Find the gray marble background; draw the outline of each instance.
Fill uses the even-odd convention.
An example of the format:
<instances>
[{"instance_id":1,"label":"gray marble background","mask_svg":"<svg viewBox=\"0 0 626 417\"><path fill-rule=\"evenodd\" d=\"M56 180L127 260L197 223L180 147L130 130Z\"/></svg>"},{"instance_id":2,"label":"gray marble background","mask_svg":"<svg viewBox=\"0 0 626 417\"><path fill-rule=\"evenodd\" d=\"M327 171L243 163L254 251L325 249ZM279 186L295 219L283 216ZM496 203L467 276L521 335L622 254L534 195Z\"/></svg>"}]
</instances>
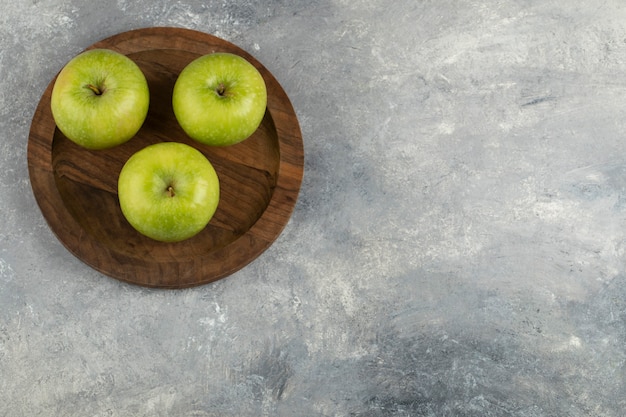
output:
<instances>
[{"instance_id":1,"label":"gray marble background","mask_svg":"<svg viewBox=\"0 0 626 417\"><path fill-rule=\"evenodd\" d=\"M474 1L434 0L239 0L235 1L103 0L3 0L0 17L0 416L221 416L365 416L624 416L626 405L626 122L626 3L620 0L480 0ZM27 173L26 148L32 114L47 84L69 59L95 41L127 30L151 26L180 26L218 35L252 53L277 77L293 102L303 130L306 164L300 197L289 225L271 248L246 268L215 284L179 291L152 290L124 284L100 274L73 257L54 237L36 205Z\"/></svg>"}]
</instances>

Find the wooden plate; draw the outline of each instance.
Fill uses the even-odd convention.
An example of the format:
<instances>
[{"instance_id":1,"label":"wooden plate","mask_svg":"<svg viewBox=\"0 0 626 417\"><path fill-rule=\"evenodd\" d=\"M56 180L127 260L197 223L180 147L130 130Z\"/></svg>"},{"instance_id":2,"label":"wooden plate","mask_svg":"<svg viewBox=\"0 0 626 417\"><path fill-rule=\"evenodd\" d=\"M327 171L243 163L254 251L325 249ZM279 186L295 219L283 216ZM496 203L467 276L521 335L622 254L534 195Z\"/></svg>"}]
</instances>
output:
<instances>
[{"instance_id":1,"label":"wooden plate","mask_svg":"<svg viewBox=\"0 0 626 417\"><path fill-rule=\"evenodd\" d=\"M53 232L70 252L95 269L114 278L143 286L169 288L182 288L208 283L227 276L248 264L269 247L280 234L291 216L299 191L302 178L304 157L301 133L295 112L285 92L271 73L251 55L233 44L205 33L179 28L147 28L122 33L98 42L88 48L108 48L122 53L134 60L145 73L149 85L151 97L149 114L140 132L126 144L105 151L92 151L81 148L69 141L56 127L50 109L50 100L54 79L50 82L39 103L31 124L28 145L28 165L31 184L37 203ZM217 211L208 226L199 234L183 242L165 243L155 241L141 235L128 224L121 212L117 195L117 180L122 166L132 154L148 145L163 141L179 141L196 147L212 162L219 176L221 197ZM178 74L192 59L218 50L241 55L255 65L264 77L268 92L267 111L260 127L250 138L234 146L223 148L212 148L196 143L187 137L176 122L171 105L171 93Z\"/></svg>"}]
</instances>

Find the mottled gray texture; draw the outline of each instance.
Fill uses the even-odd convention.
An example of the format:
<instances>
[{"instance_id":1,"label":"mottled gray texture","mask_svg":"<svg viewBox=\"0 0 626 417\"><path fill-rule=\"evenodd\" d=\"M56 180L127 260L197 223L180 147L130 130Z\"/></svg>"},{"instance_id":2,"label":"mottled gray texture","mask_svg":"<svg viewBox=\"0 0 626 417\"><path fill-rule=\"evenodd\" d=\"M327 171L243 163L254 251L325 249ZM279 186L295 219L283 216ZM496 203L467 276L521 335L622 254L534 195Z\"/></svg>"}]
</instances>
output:
<instances>
[{"instance_id":1,"label":"mottled gray texture","mask_svg":"<svg viewBox=\"0 0 626 417\"><path fill-rule=\"evenodd\" d=\"M620 0L594 1L296 0L214 2L154 0L31 0L2 2L0 28L0 416L108 416L334 416L392 417L419 416L623 416L626 402L626 5ZM174 291L151 290L123 284L95 272L67 252L48 229L30 190L26 160L26 145L31 117L44 88L66 61L91 43L122 31L147 26L182 26L218 35L253 53L279 80L293 101L303 131L306 160L305 179L292 220L276 243L251 265L222 281L194 289Z\"/></svg>"}]
</instances>

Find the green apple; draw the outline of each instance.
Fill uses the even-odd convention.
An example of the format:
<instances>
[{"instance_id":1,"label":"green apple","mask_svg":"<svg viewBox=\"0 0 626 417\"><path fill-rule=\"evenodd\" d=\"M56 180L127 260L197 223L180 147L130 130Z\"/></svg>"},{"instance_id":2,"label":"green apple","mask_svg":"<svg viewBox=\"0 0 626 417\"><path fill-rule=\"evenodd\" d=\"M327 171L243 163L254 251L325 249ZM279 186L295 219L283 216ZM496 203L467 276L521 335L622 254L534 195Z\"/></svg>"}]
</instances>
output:
<instances>
[{"instance_id":1,"label":"green apple","mask_svg":"<svg viewBox=\"0 0 626 417\"><path fill-rule=\"evenodd\" d=\"M147 115L149 106L149 90L145 76L136 63L126 56L112 50L104 49L94 49L82 53L70 60L59 73L54 84L51 97L51 109L54 120L59 130L70 140L88 149L105 149L124 143L133 137L139 130L143 124Z\"/></svg>"},{"instance_id":2,"label":"green apple","mask_svg":"<svg viewBox=\"0 0 626 417\"><path fill-rule=\"evenodd\" d=\"M178 122L189 137L209 146L226 146L238 143L246 139L256 131L264 116L267 105L267 92L264 79L257 69L248 61L242 57L234 54L218 52L204 55L192 61L182 70L177 79L173 90L172 99L173 111Z\"/></svg>"},{"instance_id":3,"label":"green apple","mask_svg":"<svg viewBox=\"0 0 626 417\"><path fill-rule=\"evenodd\" d=\"M205 228L217 209L220 193L218 177L212 165L200 151L186 144L175 142L163 142L145 147L131 156L121 170L118 181L118 196L123 215L138 232L155 240L166 242L175 242L187 239L195 235Z\"/></svg>"}]
</instances>

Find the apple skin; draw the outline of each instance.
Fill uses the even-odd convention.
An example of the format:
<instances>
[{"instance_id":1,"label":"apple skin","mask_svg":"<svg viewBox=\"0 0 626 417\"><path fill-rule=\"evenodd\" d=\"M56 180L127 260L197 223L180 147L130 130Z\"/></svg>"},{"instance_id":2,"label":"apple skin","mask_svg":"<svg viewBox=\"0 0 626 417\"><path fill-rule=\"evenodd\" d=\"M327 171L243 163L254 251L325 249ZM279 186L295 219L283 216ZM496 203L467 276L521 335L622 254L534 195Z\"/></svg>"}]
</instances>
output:
<instances>
[{"instance_id":1,"label":"apple skin","mask_svg":"<svg viewBox=\"0 0 626 417\"><path fill-rule=\"evenodd\" d=\"M178 122L187 135L198 142L211 146L228 146L241 142L253 134L262 121L267 107L267 91L264 79L257 69L243 57L231 53L217 52L202 56L192 61L182 70L177 79L172 94L173 111Z\"/></svg>"},{"instance_id":2,"label":"apple skin","mask_svg":"<svg viewBox=\"0 0 626 417\"><path fill-rule=\"evenodd\" d=\"M83 147L95 150L109 148L126 142L136 134L144 123L149 107L149 88L144 74L134 61L122 54L108 49L93 49L82 53L70 60L59 73L54 84L51 97L51 108L53 117L58 128L68 139Z\"/></svg>"},{"instance_id":3,"label":"apple skin","mask_svg":"<svg viewBox=\"0 0 626 417\"><path fill-rule=\"evenodd\" d=\"M205 228L216 211L219 201L220 190L218 176L212 165L200 151L184 143L172 142L162 142L145 147L131 156L121 170L118 181L118 195L121 209L124 216L132 226L140 233L155 240L165 242L178 242L192 237Z\"/></svg>"}]
</instances>

